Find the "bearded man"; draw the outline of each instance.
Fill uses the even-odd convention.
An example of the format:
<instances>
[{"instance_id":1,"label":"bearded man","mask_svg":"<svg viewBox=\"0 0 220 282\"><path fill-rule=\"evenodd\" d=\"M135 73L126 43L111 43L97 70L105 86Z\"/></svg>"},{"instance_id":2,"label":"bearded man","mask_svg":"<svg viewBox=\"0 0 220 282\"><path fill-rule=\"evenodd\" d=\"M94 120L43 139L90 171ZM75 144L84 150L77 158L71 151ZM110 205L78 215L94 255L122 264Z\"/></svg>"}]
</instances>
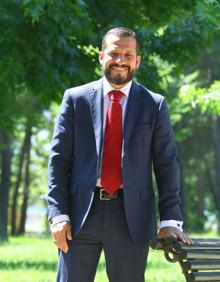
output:
<instances>
[{"instance_id":1,"label":"bearded man","mask_svg":"<svg viewBox=\"0 0 220 282\"><path fill-rule=\"evenodd\" d=\"M150 239L157 237L173 237L191 245L191 239L182 230L183 221L180 206L179 169L176 159L176 150L169 115L164 97L150 91L132 80L141 62L141 58L138 52L139 46L135 32L127 28L119 27L108 31L104 36L102 43L102 49L99 54L99 60L104 72L104 77L99 80L77 87L66 90L56 123L52 143L49 164L49 181L48 204L49 218L53 241L59 249L59 259L57 277L58 282L93 282L102 249L105 257L107 275L110 282L145 282L145 273ZM159 199L160 224L158 236L156 216L155 198L152 180L152 166L156 177Z\"/></svg>"}]
</instances>

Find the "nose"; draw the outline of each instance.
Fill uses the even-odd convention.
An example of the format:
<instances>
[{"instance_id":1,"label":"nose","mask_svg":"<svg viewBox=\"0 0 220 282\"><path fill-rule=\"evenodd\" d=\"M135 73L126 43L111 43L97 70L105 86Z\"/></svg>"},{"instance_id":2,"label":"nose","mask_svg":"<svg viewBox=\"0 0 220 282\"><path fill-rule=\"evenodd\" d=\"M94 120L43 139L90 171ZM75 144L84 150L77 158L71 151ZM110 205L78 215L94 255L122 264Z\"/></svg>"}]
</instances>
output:
<instances>
[{"instance_id":1,"label":"nose","mask_svg":"<svg viewBox=\"0 0 220 282\"><path fill-rule=\"evenodd\" d=\"M125 58L123 54L119 54L116 59L116 63L120 64L124 64L123 63L125 60Z\"/></svg>"}]
</instances>

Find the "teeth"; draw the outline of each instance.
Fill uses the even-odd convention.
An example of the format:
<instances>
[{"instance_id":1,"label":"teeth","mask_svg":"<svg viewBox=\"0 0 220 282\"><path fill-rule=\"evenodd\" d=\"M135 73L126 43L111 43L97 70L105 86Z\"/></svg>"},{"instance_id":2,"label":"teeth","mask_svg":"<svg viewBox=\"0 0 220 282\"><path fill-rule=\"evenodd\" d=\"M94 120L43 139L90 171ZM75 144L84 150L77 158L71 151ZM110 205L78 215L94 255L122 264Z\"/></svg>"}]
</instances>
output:
<instances>
[{"instance_id":1,"label":"teeth","mask_svg":"<svg viewBox=\"0 0 220 282\"><path fill-rule=\"evenodd\" d=\"M120 71L127 70L127 68L119 68L115 67L113 68Z\"/></svg>"}]
</instances>

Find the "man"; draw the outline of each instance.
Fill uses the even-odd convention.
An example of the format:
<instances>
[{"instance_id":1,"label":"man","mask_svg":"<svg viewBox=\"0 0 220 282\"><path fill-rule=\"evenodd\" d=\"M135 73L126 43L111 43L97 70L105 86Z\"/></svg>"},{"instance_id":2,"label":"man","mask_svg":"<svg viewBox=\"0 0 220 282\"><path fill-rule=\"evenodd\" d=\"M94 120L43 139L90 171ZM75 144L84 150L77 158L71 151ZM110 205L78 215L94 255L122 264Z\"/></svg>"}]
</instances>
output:
<instances>
[{"instance_id":1,"label":"man","mask_svg":"<svg viewBox=\"0 0 220 282\"><path fill-rule=\"evenodd\" d=\"M85 85L70 89L65 92L60 112L57 120L53 137L49 165L49 184L48 203L49 219L54 243L60 249L59 258L57 281L82 282L94 281L96 271L101 251L104 250L108 279L112 282L143 282L147 259L149 241L156 236L156 228L155 201L152 180L152 163L157 182L159 198L160 223L159 238L166 237L177 238L190 245L192 240L182 231L182 217L180 209L179 186L179 170L176 160L176 153L170 121L164 97L153 93L132 80L141 62L141 58L138 54L138 44L135 33L131 30L123 27L112 29L105 34L102 44L102 50L99 54L99 60L105 73L103 78Z\"/></svg>"}]
</instances>

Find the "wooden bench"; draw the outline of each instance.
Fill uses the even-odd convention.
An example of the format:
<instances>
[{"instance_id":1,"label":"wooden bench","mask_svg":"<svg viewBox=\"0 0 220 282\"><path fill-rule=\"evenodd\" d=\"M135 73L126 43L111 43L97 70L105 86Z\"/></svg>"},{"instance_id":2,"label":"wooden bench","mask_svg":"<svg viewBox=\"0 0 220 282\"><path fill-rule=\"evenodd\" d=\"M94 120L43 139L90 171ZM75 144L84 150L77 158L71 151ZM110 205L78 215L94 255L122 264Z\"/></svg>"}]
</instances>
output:
<instances>
[{"instance_id":1,"label":"wooden bench","mask_svg":"<svg viewBox=\"0 0 220 282\"><path fill-rule=\"evenodd\" d=\"M179 262L186 280L187 282L202 281L220 281L220 239L203 239L195 238L191 240L193 240L193 244L189 246L182 243L182 242L169 238L161 239L155 242L150 243L153 249L159 249L164 251L165 258L170 262Z\"/></svg>"}]
</instances>

